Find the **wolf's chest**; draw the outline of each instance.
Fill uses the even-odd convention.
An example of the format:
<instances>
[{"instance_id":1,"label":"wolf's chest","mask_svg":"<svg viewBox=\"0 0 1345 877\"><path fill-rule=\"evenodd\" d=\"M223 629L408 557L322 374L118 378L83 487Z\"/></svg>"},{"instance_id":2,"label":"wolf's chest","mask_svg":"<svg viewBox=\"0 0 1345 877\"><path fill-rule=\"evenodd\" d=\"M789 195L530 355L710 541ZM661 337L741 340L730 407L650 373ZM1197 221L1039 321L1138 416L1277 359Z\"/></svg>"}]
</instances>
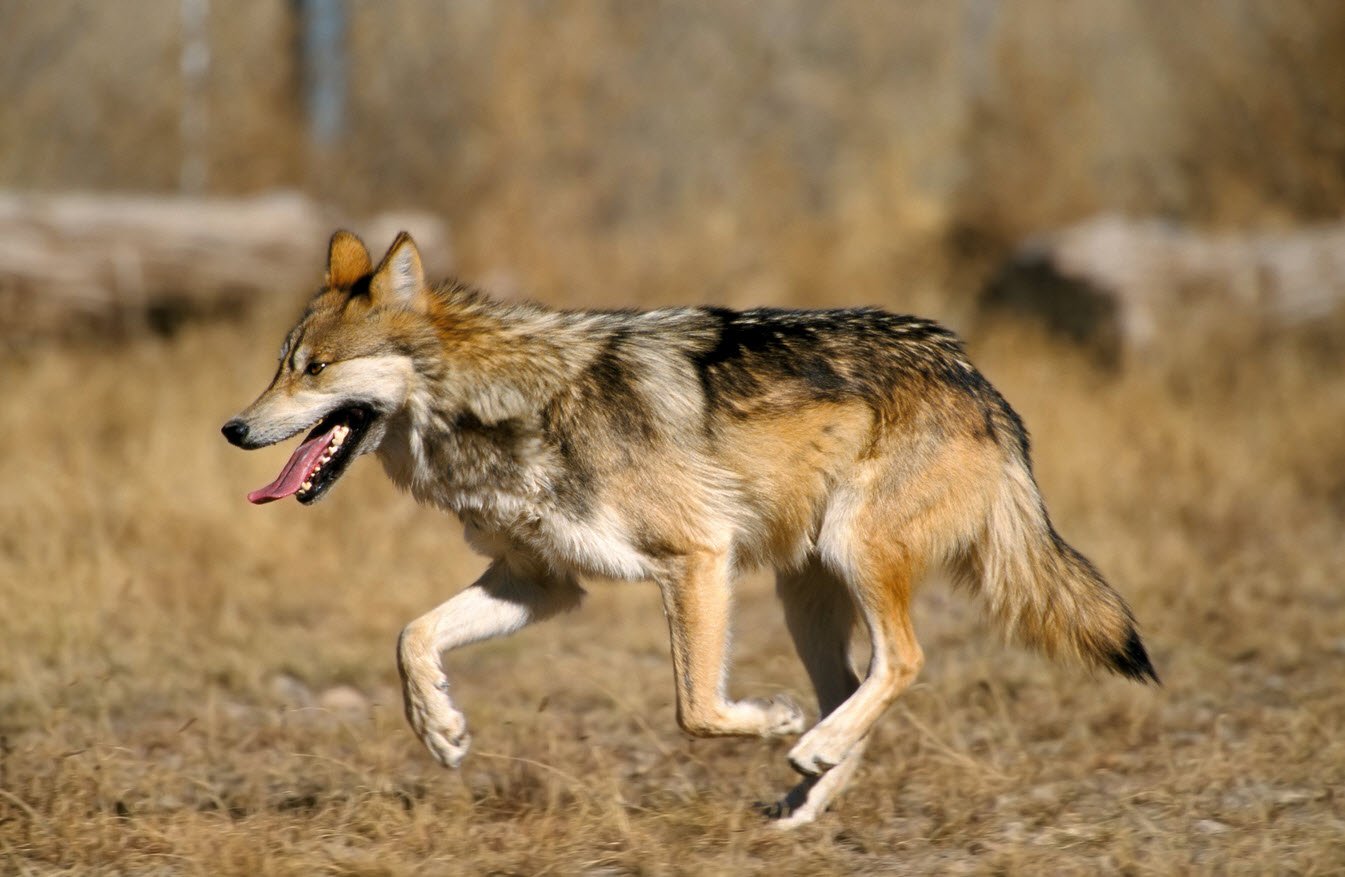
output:
<instances>
[{"instance_id":1,"label":"wolf's chest","mask_svg":"<svg viewBox=\"0 0 1345 877\"><path fill-rule=\"evenodd\" d=\"M630 534L628 524L612 510L601 509L580 519L550 501L525 501L496 494L457 495L457 507L452 509L467 524L467 536L472 545L487 555L496 556L512 550L523 550L557 567L564 567L581 574L630 581L654 578L657 572L657 561L639 548Z\"/></svg>"},{"instance_id":2,"label":"wolf's chest","mask_svg":"<svg viewBox=\"0 0 1345 877\"><path fill-rule=\"evenodd\" d=\"M487 554L498 554L502 545L519 547L587 574L628 580L649 578L653 572L651 559L635 546L625 522L613 510L585 505L581 511L554 460L525 435L515 435L510 443L483 442L481 434L444 434L432 441L422 432L411 430L391 431L377 453L390 479L421 502L458 515L468 525L470 541Z\"/></svg>"}]
</instances>

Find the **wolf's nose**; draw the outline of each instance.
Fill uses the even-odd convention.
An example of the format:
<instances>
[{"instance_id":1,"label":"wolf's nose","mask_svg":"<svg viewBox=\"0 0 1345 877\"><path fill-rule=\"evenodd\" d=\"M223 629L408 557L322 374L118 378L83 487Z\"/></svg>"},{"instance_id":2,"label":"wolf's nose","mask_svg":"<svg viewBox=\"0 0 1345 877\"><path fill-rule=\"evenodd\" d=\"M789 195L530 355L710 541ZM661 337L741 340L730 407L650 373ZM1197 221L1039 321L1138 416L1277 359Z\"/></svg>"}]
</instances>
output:
<instances>
[{"instance_id":1,"label":"wolf's nose","mask_svg":"<svg viewBox=\"0 0 1345 877\"><path fill-rule=\"evenodd\" d=\"M233 419L224 424L221 430L226 439L232 444L236 446L241 446L246 438L248 433L248 426L243 422L237 419Z\"/></svg>"}]
</instances>

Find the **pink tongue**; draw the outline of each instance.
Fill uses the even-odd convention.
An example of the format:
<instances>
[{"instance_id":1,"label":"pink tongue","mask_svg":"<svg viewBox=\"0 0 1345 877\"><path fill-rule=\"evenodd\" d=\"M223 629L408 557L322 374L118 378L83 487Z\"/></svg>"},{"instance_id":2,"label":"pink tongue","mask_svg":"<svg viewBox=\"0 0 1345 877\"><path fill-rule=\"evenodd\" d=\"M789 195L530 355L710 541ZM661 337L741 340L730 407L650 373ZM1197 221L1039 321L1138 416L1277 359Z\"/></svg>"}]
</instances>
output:
<instances>
[{"instance_id":1,"label":"pink tongue","mask_svg":"<svg viewBox=\"0 0 1345 877\"><path fill-rule=\"evenodd\" d=\"M310 474L319 458L333 439L332 430L315 437L307 440L298 447L276 479L271 483L248 494L247 499L253 504L263 504L296 494Z\"/></svg>"}]
</instances>

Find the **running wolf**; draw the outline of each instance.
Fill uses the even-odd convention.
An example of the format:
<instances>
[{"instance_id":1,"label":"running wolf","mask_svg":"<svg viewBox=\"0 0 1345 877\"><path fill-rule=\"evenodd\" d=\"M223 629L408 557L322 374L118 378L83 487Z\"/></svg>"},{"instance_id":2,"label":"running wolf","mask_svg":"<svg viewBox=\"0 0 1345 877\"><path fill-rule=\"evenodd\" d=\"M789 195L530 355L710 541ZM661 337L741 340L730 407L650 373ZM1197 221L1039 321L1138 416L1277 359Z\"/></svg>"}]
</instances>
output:
<instances>
[{"instance_id":1,"label":"running wolf","mask_svg":"<svg viewBox=\"0 0 1345 877\"><path fill-rule=\"evenodd\" d=\"M678 723L696 736L802 734L787 756L803 781L767 811L787 827L815 819L852 776L874 723L916 676L924 661L909 616L913 587L936 568L983 598L993 616L1027 643L1139 681L1158 681L1126 603L1052 527L1032 474L1027 434L1016 412L969 362L957 337L934 322L872 309L794 310L692 307L639 311L568 311L497 301L458 285L427 286L418 249L404 232L376 267L361 240L344 230L331 238L325 283L284 342L277 374L260 397L222 428L230 443L252 450L310 431L274 481L248 495L253 504L294 496L304 505L324 497L358 455L374 452L393 481L418 499L459 515L471 544L494 560L480 580L403 629L397 647L408 722L438 762L456 768L471 742L441 665L442 652L507 634L578 605L581 576L654 581L660 587L670 631ZM775 568L788 629L815 688L821 720L805 732L803 712L785 699L733 700L726 691L732 582L740 572L762 564ZM868 635L872 655L862 676L853 668L847 646L858 623Z\"/></svg>"}]
</instances>

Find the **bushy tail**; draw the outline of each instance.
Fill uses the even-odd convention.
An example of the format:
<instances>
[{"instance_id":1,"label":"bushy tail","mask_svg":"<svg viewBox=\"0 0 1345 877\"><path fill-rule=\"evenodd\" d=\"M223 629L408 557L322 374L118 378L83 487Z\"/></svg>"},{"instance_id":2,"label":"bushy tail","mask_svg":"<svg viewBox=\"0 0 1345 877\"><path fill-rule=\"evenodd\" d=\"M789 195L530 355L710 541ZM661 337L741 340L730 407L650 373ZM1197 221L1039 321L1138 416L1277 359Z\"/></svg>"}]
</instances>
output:
<instances>
[{"instance_id":1,"label":"bushy tail","mask_svg":"<svg viewBox=\"0 0 1345 877\"><path fill-rule=\"evenodd\" d=\"M1017 638L1050 654L1072 654L1087 663L1141 682L1160 682L1143 645L1129 606L1105 581L1089 561L1061 539L1052 526L1028 467L1017 460L1007 461L1005 476L988 512L985 529L971 551L964 577L988 602L991 613Z\"/></svg>"}]
</instances>

